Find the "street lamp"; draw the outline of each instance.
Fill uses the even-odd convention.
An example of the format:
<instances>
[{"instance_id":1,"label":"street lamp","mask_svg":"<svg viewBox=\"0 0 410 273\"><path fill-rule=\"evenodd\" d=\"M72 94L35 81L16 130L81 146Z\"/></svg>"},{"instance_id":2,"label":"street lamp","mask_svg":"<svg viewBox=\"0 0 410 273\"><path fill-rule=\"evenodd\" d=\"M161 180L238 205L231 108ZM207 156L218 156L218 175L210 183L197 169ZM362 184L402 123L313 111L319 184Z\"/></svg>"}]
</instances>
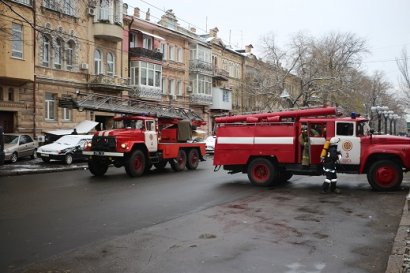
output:
<instances>
[{"instance_id":1,"label":"street lamp","mask_svg":"<svg viewBox=\"0 0 410 273\"><path fill-rule=\"evenodd\" d=\"M394 130L394 135L397 135L396 128L396 123L399 118L399 115L397 114L393 114L393 118Z\"/></svg>"},{"instance_id":2,"label":"street lamp","mask_svg":"<svg viewBox=\"0 0 410 273\"><path fill-rule=\"evenodd\" d=\"M393 114L393 111L389 110L391 111L386 111L388 110L384 111L383 110L383 114L385 119L385 127L384 125L385 134L388 134L387 125L387 121L390 115Z\"/></svg>"},{"instance_id":3,"label":"street lamp","mask_svg":"<svg viewBox=\"0 0 410 273\"><path fill-rule=\"evenodd\" d=\"M386 106L372 106L370 111L377 114L378 122L378 131L377 129L378 134L381 134L381 117L383 113L383 112L388 110L388 107Z\"/></svg>"}]
</instances>

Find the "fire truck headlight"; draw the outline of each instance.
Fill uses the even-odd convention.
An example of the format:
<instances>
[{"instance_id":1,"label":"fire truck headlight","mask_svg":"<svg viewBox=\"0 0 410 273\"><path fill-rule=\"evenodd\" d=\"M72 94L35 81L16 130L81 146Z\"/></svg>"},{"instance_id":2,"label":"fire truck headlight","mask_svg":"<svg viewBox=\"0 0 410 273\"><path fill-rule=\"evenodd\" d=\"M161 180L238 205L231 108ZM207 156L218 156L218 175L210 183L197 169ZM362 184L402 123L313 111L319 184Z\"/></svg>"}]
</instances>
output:
<instances>
[{"instance_id":1,"label":"fire truck headlight","mask_svg":"<svg viewBox=\"0 0 410 273\"><path fill-rule=\"evenodd\" d=\"M92 147L92 143L90 142L88 142L87 145L88 148L91 148Z\"/></svg>"},{"instance_id":2,"label":"fire truck headlight","mask_svg":"<svg viewBox=\"0 0 410 273\"><path fill-rule=\"evenodd\" d=\"M124 143L122 143L121 146L122 149L126 149L127 145Z\"/></svg>"}]
</instances>

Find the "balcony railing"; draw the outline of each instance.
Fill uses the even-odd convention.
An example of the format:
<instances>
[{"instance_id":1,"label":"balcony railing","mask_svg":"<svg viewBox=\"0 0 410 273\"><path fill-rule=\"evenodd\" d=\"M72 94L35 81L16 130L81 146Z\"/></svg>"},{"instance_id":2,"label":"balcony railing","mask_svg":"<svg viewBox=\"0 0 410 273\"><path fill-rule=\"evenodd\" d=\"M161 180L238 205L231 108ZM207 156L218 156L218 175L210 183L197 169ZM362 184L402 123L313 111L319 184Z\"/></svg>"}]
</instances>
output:
<instances>
[{"instance_id":1,"label":"balcony railing","mask_svg":"<svg viewBox=\"0 0 410 273\"><path fill-rule=\"evenodd\" d=\"M227 81L229 77L229 72L225 70L217 68L216 67L213 71L213 78L220 80L222 80Z\"/></svg>"},{"instance_id":2,"label":"balcony railing","mask_svg":"<svg viewBox=\"0 0 410 273\"><path fill-rule=\"evenodd\" d=\"M92 75L89 81L89 86L90 88L95 90L112 91L117 91L122 90L129 89L129 80L115 76L112 76L100 74L101 75Z\"/></svg>"},{"instance_id":3,"label":"balcony railing","mask_svg":"<svg viewBox=\"0 0 410 273\"><path fill-rule=\"evenodd\" d=\"M213 70L213 66L212 63L206 62L199 60L190 60L189 67L190 71L193 72L199 72L207 74L212 74Z\"/></svg>"},{"instance_id":4,"label":"balcony railing","mask_svg":"<svg viewBox=\"0 0 410 273\"><path fill-rule=\"evenodd\" d=\"M207 106L212 104L212 95L198 94L191 94L190 97L190 104L193 105L203 105Z\"/></svg>"},{"instance_id":5,"label":"balcony railing","mask_svg":"<svg viewBox=\"0 0 410 273\"><path fill-rule=\"evenodd\" d=\"M147 86L139 85L134 85L136 86L131 86L132 91L130 92L130 96L135 98L142 99L161 101L162 97L162 89L158 87Z\"/></svg>"},{"instance_id":6,"label":"balcony railing","mask_svg":"<svg viewBox=\"0 0 410 273\"><path fill-rule=\"evenodd\" d=\"M144 48L138 47L136 48L130 48L129 52L131 57L143 57L148 58L153 60L162 61L163 57L163 54L160 52L155 51Z\"/></svg>"}]
</instances>

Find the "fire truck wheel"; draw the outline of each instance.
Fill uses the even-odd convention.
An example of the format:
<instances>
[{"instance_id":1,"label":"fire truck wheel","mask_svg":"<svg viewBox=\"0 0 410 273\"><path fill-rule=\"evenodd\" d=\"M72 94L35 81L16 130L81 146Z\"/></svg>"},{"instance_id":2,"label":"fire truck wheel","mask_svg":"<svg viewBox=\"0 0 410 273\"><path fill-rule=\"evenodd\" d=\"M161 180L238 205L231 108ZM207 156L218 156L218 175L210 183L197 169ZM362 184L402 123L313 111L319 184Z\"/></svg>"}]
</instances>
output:
<instances>
[{"instance_id":1,"label":"fire truck wheel","mask_svg":"<svg viewBox=\"0 0 410 273\"><path fill-rule=\"evenodd\" d=\"M163 160L159 161L161 162L155 163L154 164L155 168L159 170L163 170L166 166L168 162L169 161Z\"/></svg>"},{"instance_id":2,"label":"fire truck wheel","mask_svg":"<svg viewBox=\"0 0 410 273\"><path fill-rule=\"evenodd\" d=\"M103 176L106 172L108 168L108 165L102 162L97 161L90 159L88 161L88 168L91 173L95 176L100 177L98 176Z\"/></svg>"},{"instance_id":3,"label":"fire truck wheel","mask_svg":"<svg viewBox=\"0 0 410 273\"><path fill-rule=\"evenodd\" d=\"M126 160L124 165L127 175L131 177L138 177L142 175L143 175L145 169L146 163L146 161L145 156L143 152L139 150L136 150L132 152L131 156L127 159Z\"/></svg>"},{"instance_id":4,"label":"fire truck wheel","mask_svg":"<svg viewBox=\"0 0 410 273\"><path fill-rule=\"evenodd\" d=\"M172 168L175 172L178 172L184 170L185 167L187 162L187 156L185 151L181 149L180 148L177 158L169 160Z\"/></svg>"},{"instance_id":5,"label":"fire truck wheel","mask_svg":"<svg viewBox=\"0 0 410 273\"><path fill-rule=\"evenodd\" d=\"M271 186L274 182L275 181L277 176L277 172L275 167L273 163L269 160L265 158L257 158L252 160L248 166L247 174L250 181L253 185L260 186Z\"/></svg>"},{"instance_id":6,"label":"fire truck wheel","mask_svg":"<svg viewBox=\"0 0 410 273\"><path fill-rule=\"evenodd\" d=\"M403 172L400 166L396 163L390 160L382 160L374 163L369 169L367 175L368 181L372 188L378 191L390 191L398 189L402 182L403 178Z\"/></svg>"},{"instance_id":7,"label":"fire truck wheel","mask_svg":"<svg viewBox=\"0 0 410 273\"><path fill-rule=\"evenodd\" d=\"M186 166L189 170L193 170L197 169L199 162L199 154L197 149L191 149L188 154L187 163L186 161Z\"/></svg>"}]
</instances>

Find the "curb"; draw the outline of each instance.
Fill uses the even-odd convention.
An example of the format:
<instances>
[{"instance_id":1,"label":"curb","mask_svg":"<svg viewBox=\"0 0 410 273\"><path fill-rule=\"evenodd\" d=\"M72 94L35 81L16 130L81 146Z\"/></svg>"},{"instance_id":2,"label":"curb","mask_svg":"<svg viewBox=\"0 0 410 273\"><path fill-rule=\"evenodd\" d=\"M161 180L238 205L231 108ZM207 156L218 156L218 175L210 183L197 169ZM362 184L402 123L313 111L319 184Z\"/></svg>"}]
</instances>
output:
<instances>
[{"instance_id":1,"label":"curb","mask_svg":"<svg viewBox=\"0 0 410 273\"><path fill-rule=\"evenodd\" d=\"M74 166L69 166L49 168L36 168L20 169L16 169L0 170L0 177L7 176L14 176L32 174L38 174L56 172L70 171L75 170L88 169L88 165L76 165Z\"/></svg>"},{"instance_id":2,"label":"curb","mask_svg":"<svg viewBox=\"0 0 410 273\"><path fill-rule=\"evenodd\" d=\"M390 255L388 261L387 267L385 273L410 273L410 210L410 193L409 193L404 203L403 213L393 244L392 250Z\"/></svg>"}]
</instances>

